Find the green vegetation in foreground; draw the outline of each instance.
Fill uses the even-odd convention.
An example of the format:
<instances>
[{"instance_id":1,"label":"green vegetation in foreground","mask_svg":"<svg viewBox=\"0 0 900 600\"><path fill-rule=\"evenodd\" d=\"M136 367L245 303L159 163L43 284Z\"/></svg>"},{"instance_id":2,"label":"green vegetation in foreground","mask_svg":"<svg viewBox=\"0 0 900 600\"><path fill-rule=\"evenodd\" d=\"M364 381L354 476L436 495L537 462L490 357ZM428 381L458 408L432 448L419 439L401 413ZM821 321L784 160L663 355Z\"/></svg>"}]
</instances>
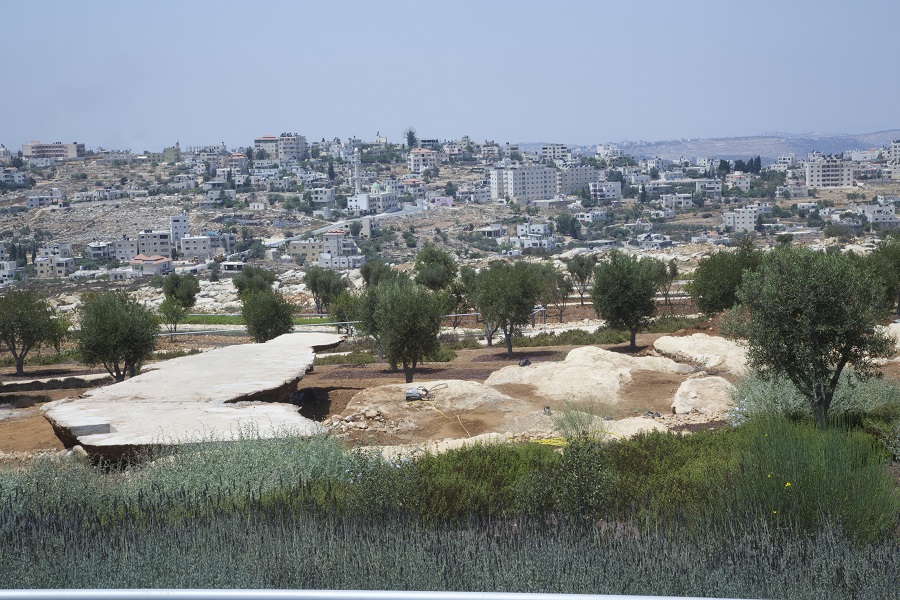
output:
<instances>
[{"instance_id":1,"label":"green vegetation in foreground","mask_svg":"<svg viewBox=\"0 0 900 600\"><path fill-rule=\"evenodd\" d=\"M538 444L475 446L441 454L391 460L343 448L332 438L258 440L167 448L124 471L96 468L74 460L43 459L21 470L0 471L0 587L194 587L477 590L789 598L849 597L886 599L900 587L900 545L896 486L885 468L888 457L883 445L858 428L819 430L810 422L751 420L742 426L684 436L656 433L606 443L590 438L574 438L561 451Z\"/></svg>"},{"instance_id":2,"label":"green vegetation in foreground","mask_svg":"<svg viewBox=\"0 0 900 600\"><path fill-rule=\"evenodd\" d=\"M187 316L179 322L180 324L203 325L245 325L243 317L236 315L193 314ZM332 321L327 317L293 317L293 325L303 325L326 324Z\"/></svg>"}]
</instances>

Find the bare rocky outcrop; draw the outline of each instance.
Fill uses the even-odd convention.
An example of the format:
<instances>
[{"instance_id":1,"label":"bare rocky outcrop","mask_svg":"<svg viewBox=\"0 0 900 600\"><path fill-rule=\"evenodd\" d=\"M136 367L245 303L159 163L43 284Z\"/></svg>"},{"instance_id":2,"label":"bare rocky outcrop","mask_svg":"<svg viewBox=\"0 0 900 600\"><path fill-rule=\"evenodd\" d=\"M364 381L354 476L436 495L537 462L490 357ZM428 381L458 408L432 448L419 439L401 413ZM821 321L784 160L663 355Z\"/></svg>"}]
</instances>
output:
<instances>
[{"instance_id":1,"label":"bare rocky outcrop","mask_svg":"<svg viewBox=\"0 0 900 600\"><path fill-rule=\"evenodd\" d=\"M516 384L525 384L533 386L535 393L544 396L548 401L565 402L574 400L613 404L619 402L621 389L631 380L633 372L642 370L681 374L688 374L694 371L691 367L666 358L656 357L636 357L591 346L572 349L563 362L539 362L526 367L510 366L494 372L485 380L485 386L494 387Z\"/></svg>"},{"instance_id":2,"label":"bare rocky outcrop","mask_svg":"<svg viewBox=\"0 0 900 600\"><path fill-rule=\"evenodd\" d=\"M725 338L698 333L688 336L664 336L657 339L653 344L654 350L661 355L677 360L693 363L708 371L727 371L736 376L740 376L747 372L747 359L746 350L737 344Z\"/></svg>"},{"instance_id":3,"label":"bare rocky outcrop","mask_svg":"<svg viewBox=\"0 0 900 600\"><path fill-rule=\"evenodd\" d=\"M120 383L89 391L77 398L69 398L47 404L41 409L65 446L81 445L90 455L116 460L144 445L189 443L238 439L242 436L275 437L288 432L310 434L320 430L317 423L300 415L296 406L284 402L313 363L316 351L337 346L343 338L334 334L306 333L283 335L264 344L245 344L225 347L160 363L154 369Z\"/></svg>"},{"instance_id":4,"label":"bare rocky outcrop","mask_svg":"<svg viewBox=\"0 0 900 600\"><path fill-rule=\"evenodd\" d=\"M731 394L735 387L724 378L717 376L691 378L683 382L675 394L672 405L673 414L679 414L700 413L711 418L723 418L732 405Z\"/></svg>"}]
</instances>

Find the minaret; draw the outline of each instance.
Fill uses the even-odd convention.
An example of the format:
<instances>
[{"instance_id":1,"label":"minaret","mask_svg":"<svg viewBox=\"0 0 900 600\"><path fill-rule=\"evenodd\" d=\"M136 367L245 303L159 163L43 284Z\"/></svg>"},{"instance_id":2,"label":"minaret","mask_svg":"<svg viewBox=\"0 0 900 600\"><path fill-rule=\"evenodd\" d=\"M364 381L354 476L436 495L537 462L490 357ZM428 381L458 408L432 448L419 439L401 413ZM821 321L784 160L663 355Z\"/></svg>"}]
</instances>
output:
<instances>
[{"instance_id":1,"label":"minaret","mask_svg":"<svg viewBox=\"0 0 900 600\"><path fill-rule=\"evenodd\" d=\"M353 159L354 177L354 182L355 194L360 194L361 190L359 174L359 167L360 157L359 150L357 147L354 151Z\"/></svg>"}]
</instances>

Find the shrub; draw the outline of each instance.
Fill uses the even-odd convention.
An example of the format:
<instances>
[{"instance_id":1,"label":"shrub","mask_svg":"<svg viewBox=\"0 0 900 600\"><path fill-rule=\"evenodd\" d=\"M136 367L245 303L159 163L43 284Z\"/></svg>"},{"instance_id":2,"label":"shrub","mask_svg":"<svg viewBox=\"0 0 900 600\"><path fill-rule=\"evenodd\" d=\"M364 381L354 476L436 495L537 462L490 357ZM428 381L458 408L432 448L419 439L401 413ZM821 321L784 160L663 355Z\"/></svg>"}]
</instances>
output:
<instances>
[{"instance_id":1,"label":"shrub","mask_svg":"<svg viewBox=\"0 0 900 600\"><path fill-rule=\"evenodd\" d=\"M809 423L791 423L782 419L755 420L742 428L740 439L741 473L735 480L736 510L746 518L752 515L768 518L779 524L788 524L801 531L813 532L828 524L840 526L846 536L859 540L875 540L896 527L900 509L890 478L884 468L887 456L871 437L859 431L846 431L836 428L818 430Z\"/></svg>"}]
</instances>

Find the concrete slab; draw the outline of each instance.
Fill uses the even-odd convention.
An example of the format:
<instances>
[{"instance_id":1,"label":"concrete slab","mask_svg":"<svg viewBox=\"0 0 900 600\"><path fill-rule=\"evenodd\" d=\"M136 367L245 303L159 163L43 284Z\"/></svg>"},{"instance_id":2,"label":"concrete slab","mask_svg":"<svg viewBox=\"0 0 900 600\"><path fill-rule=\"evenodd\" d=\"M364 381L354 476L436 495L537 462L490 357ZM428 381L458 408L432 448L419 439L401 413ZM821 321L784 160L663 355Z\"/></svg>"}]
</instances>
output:
<instances>
[{"instance_id":1,"label":"concrete slab","mask_svg":"<svg viewBox=\"0 0 900 600\"><path fill-rule=\"evenodd\" d=\"M317 423L300 415L296 406L280 402L290 394L313 364L316 351L335 347L344 339L340 335L317 333L293 333L281 336L263 344L244 344L225 347L160 363L157 368L120 383L89 391L77 398L69 398L47 404L41 409L58 436L68 446L80 443L90 454L116 459L142 445L232 440L245 436L274 437L290 432L311 434L320 430Z\"/></svg>"}]
</instances>

